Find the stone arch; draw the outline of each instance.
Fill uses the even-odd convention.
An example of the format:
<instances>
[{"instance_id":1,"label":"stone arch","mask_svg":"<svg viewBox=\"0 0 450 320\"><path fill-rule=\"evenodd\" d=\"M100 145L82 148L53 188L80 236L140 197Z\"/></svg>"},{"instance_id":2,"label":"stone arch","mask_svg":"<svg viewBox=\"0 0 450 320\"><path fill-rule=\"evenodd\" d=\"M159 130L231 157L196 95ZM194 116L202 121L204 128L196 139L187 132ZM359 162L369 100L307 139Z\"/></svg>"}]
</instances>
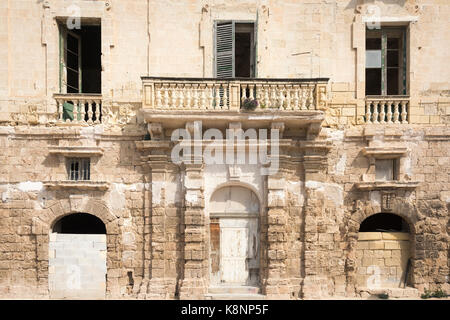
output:
<instances>
[{"instance_id":1,"label":"stone arch","mask_svg":"<svg viewBox=\"0 0 450 320\"><path fill-rule=\"evenodd\" d=\"M107 295L113 295L119 291L119 288L115 286L113 280L120 277L120 272L114 272L114 279L110 272L121 265L121 257L119 248L115 247L120 244L119 223L119 217L112 213L104 201L83 196L70 196L69 199L56 200L49 203L45 208L42 213L32 219L32 233L36 236L37 270L38 285L40 292L47 297L49 293L48 277L49 245L51 231L55 223L67 215L79 213L88 213L100 219L105 225L108 245L107 252L107 278L106 289Z\"/></svg>"},{"instance_id":2,"label":"stone arch","mask_svg":"<svg viewBox=\"0 0 450 320\"><path fill-rule=\"evenodd\" d=\"M357 201L356 205L358 209L349 219L349 229L348 231L350 235L359 231L360 224L367 218L371 216L381 212L385 212L380 205L371 203L370 201ZM402 201L398 199L394 199L392 202L392 206L389 212L390 213L397 215L404 219L408 224L410 228L410 233L416 234L417 230L416 224L419 220L419 214L417 208L409 202Z\"/></svg>"},{"instance_id":3,"label":"stone arch","mask_svg":"<svg viewBox=\"0 0 450 320\"><path fill-rule=\"evenodd\" d=\"M229 187L241 187L247 189L248 189L254 193L258 199L260 207L260 212L262 207L263 202L263 198L259 191L252 185L244 182L238 181L228 181L215 186L214 190L210 195L210 196L208 200L208 204L210 203L212 199L216 192L220 191L222 189Z\"/></svg>"},{"instance_id":4,"label":"stone arch","mask_svg":"<svg viewBox=\"0 0 450 320\"><path fill-rule=\"evenodd\" d=\"M361 200L357 200L355 204L356 209L347 220L348 229L347 232L347 242L348 242L346 258L347 286L352 286L356 284L356 249L360 226L363 221L368 218L382 212L387 212L399 216L408 224L410 237L411 262L412 261L409 278L412 279L409 284L414 286L414 274L419 271L416 265L416 237L419 233L418 222L422 218L415 205L401 198L396 198L392 200L390 211L383 210L380 205L369 200L365 201Z\"/></svg>"}]
</instances>

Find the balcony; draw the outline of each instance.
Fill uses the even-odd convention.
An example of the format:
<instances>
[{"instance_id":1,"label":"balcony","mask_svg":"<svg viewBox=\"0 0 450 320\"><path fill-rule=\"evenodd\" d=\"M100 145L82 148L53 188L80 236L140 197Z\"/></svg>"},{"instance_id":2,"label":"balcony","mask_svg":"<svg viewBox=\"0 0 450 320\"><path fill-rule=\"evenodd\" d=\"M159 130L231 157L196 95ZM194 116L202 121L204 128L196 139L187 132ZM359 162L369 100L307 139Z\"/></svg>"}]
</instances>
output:
<instances>
[{"instance_id":1,"label":"balcony","mask_svg":"<svg viewBox=\"0 0 450 320\"><path fill-rule=\"evenodd\" d=\"M54 97L57 103L58 116L57 117L59 123L82 124L89 125L102 123L102 94L82 94L54 94Z\"/></svg>"},{"instance_id":2,"label":"balcony","mask_svg":"<svg viewBox=\"0 0 450 320\"><path fill-rule=\"evenodd\" d=\"M241 111L246 101L259 101L253 112L326 110L326 86L328 79L323 78L317 79L232 79L226 80L222 79L194 78L167 78L143 77L144 95L143 108L161 110L183 110L187 111L204 110L209 111L230 110Z\"/></svg>"},{"instance_id":3,"label":"balcony","mask_svg":"<svg viewBox=\"0 0 450 320\"><path fill-rule=\"evenodd\" d=\"M365 122L373 124L405 124L409 123L409 96L366 96L366 103Z\"/></svg>"},{"instance_id":4,"label":"balcony","mask_svg":"<svg viewBox=\"0 0 450 320\"><path fill-rule=\"evenodd\" d=\"M177 78L143 77L143 112L146 123L161 123L163 127L172 128L182 127L191 121L201 121L206 126L222 127L228 123L235 122L245 122L247 126L255 127L265 127L270 126L272 122L280 122L298 127L305 127L315 123L316 128L323 121L327 103L327 78L309 79L261 79L239 78L227 79L205 78Z\"/></svg>"}]
</instances>

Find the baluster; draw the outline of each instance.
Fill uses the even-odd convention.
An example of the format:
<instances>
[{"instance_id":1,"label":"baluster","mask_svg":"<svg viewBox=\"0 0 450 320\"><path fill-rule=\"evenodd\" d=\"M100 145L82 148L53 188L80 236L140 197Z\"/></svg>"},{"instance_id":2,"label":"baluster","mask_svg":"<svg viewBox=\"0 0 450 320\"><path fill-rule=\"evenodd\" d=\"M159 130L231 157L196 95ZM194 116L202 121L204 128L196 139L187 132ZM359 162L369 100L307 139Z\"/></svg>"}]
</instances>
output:
<instances>
[{"instance_id":1,"label":"baluster","mask_svg":"<svg viewBox=\"0 0 450 320\"><path fill-rule=\"evenodd\" d=\"M214 97L215 109L221 109L220 102L220 89L221 85L219 84L214 84L213 88L214 92Z\"/></svg>"},{"instance_id":2,"label":"baluster","mask_svg":"<svg viewBox=\"0 0 450 320\"><path fill-rule=\"evenodd\" d=\"M291 99L291 90L292 86L288 85L284 86L286 87L286 109L291 110L292 110Z\"/></svg>"},{"instance_id":3,"label":"baluster","mask_svg":"<svg viewBox=\"0 0 450 320\"><path fill-rule=\"evenodd\" d=\"M247 97L246 93L247 85L248 84L242 84L241 87L241 103L245 102L244 101Z\"/></svg>"},{"instance_id":4,"label":"baluster","mask_svg":"<svg viewBox=\"0 0 450 320\"><path fill-rule=\"evenodd\" d=\"M73 100L73 119L72 121L76 123L78 122L78 108L79 100Z\"/></svg>"},{"instance_id":5,"label":"baluster","mask_svg":"<svg viewBox=\"0 0 450 320\"><path fill-rule=\"evenodd\" d=\"M308 102L307 104L308 110L314 110L314 85L308 85Z\"/></svg>"},{"instance_id":6,"label":"baluster","mask_svg":"<svg viewBox=\"0 0 450 320\"><path fill-rule=\"evenodd\" d=\"M177 109L184 109L184 94L185 90L184 83L183 83L178 86L178 100Z\"/></svg>"},{"instance_id":7,"label":"baluster","mask_svg":"<svg viewBox=\"0 0 450 320\"><path fill-rule=\"evenodd\" d=\"M80 100L80 115L81 113L80 118L81 122L85 122L86 116L86 109L85 104L86 106L86 101L84 100Z\"/></svg>"},{"instance_id":8,"label":"baluster","mask_svg":"<svg viewBox=\"0 0 450 320\"><path fill-rule=\"evenodd\" d=\"M262 99L261 85L257 84L255 86L255 98L258 102L260 106L261 105Z\"/></svg>"},{"instance_id":9,"label":"baluster","mask_svg":"<svg viewBox=\"0 0 450 320\"><path fill-rule=\"evenodd\" d=\"M191 107L191 99L192 101L191 92L191 88L192 88L190 84L186 84L185 88L186 92L186 101L184 107L184 109L190 109Z\"/></svg>"},{"instance_id":10,"label":"baluster","mask_svg":"<svg viewBox=\"0 0 450 320\"><path fill-rule=\"evenodd\" d=\"M205 88L200 88L201 91L200 106L201 109L206 109L205 102L206 104L206 95L205 93L206 85Z\"/></svg>"},{"instance_id":11,"label":"baluster","mask_svg":"<svg viewBox=\"0 0 450 320\"><path fill-rule=\"evenodd\" d=\"M58 121L63 121L63 107L64 101L57 99L59 100L55 100L57 101L57 105L58 115L59 116Z\"/></svg>"},{"instance_id":12,"label":"baluster","mask_svg":"<svg viewBox=\"0 0 450 320\"><path fill-rule=\"evenodd\" d=\"M379 122L381 123L385 123L385 114L386 102L382 101L380 103L380 118Z\"/></svg>"},{"instance_id":13,"label":"baluster","mask_svg":"<svg viewBox=\"0 0 450 320\"><path fill-rule=\"evenodd\" d=\"M156 99L155 104L156 102L156 108L161 108L162 101L162 97L161 93L162 87L158 87L156 90Z\"/></svg>"},{"instance_id":14,"label":"baluster","mask_svg":"<svg viewBox=\"0 0 450 320\"><path fill-rule=\"evenodd\" d=\"M282 85L279 85L278 87L277 85L278 95L279 109L283 109L284 107L284 98L285 100L284 93L284 89Z\"/></svg>"},{"instance_id":15,"label":"baluster","mask_svg":"<svg viewBox=\"0 0 450 320\"><path fill-rule=\"evenodd\" d=\"M387 101L387 123L392 123L392 105L393 101Z\"/></svg>"},{"instance_id":16,"label":"baluster","mask_svg":"<svg viewBox=\"0 0 450 320\"><path fill-rule=\"evenodd\" d=\"M96 109L95 110L95 118L96 118L95 122L96 124L100 123L100 104L98 100L93 101L95 102Z\"/></svg>"},{"instance_id":17,"label":"baluster","mask_svg":"<svg viewBox=\"0 0 450 320\"><path fill-rule=\"evenodd\" d=\"M404 124L408 123L407 118L407 113L408 115L406 108L407 108L408 102L406 101L401 101L400 103L402 111L401 116L402 116L402 120L401 123Z\"/></svg>"},{"instance_id":18,"label":"baluster","mask_svg":"<svg viewBox=\"0 0 450 320\"><path fill-rule=\"evenodd\" d=\"M206 88L205 88L207 91L207 104L206 108L208 109L212 109L214 108L213 103L214 103L213 88L212 84L207 84Z\"/></svg>"},{"instance_id":19,"label":"baluster","mask_svg":"<svg viewBox=\"0 0 450 320\"><path fill-rule=\"evenodd\" d=\"M268 109L270 106L269 92L269 88L266 84L264 87L263 85L263 91L264 89L263 95L264 93L264 104Z\"/></svg>"},{"instance_id":20,"label":"baluster","mask_svg":"<svg viewBox=\"0 0 450 320\"><path fill-rule=\"evenodd\" d=\"M301 102L301 110L307 110L307 105L306 107L307 99L307 91L306 86L302 85L300 86L301 90L300 92Z\"/></svg>"},{"instance_id":21,"label":"baluster","mask_svg":"<svg viewBox=\"0 0 450 320\"><path fill-rule=\"evenodd\" d=\"M299 92L300 88L297 84L295 87L294 85L294 89L293 106L294 110L298 110L299 108Z\"/></svg>"},{"instance_id":22,"label":"baluster","mask_svg":"<svg viewBox=\"0 0 450 320\"><path fill-rule=\"evenodd\" d=\"M277 103L276 88L275 86L271 86L269 85L271 93L270 102L270 106L271 108L275 108L277 107Z\"/></svg>"},{"instance_id":23,"label":"baluster","mask_svg":"<svg viewBox=\"0 0 450 320\"><path fill-rule=\"evenodd\" d=\"M230 87L227 85L222 85L223 91L223 108L228 110L229 109L230 93Z\"/></svg>"},{"instance_id":24,"label":"baluster","mask_svg":"<svg viewBox=\"0 0 450 320\"><path fill-rule=\"evenodd\" d=\"M370 101L366 101L366 123L370 123L372 122L371 119L371 112L370 107L371 109L371 104L372 102Z\"/></svg>"},{"instance_id":25,"label":"baluster","mask_svg":"<svg viewBox=\"0 0 450 320\"><path fill-rule=\"evenodd\" d=\"M251 100L255 100L254 89L254 85L249 85L249 97Z\"/></svg>"},{"instance_id":26,"label":"baluster","mask_svg":"<svg viewBox=\"0 0 450 320\"><path fill-rule=\"evenodd\" d=\"M165 85L163 86L164 90L164 104L163 108L169 108L169 89L168 85Z\"/></svg>"},{"instance_id":27,"label":"baluster","mask_svg":"<svg viewBox=\"0 0 450 320\"><path fill-rule=\"evenodd\" d=\"M374 104L373 119L373 123L379 123L378 118L379 113L378 112L378 106L379 102L381 105L381 102L379 101L374 101L373 104Z\"/></svg>"},{"instance_id":28,"label":"baluster","mask_svg":"<svg viewBox=\"0 0 450 320\"><path fill-rule=\"evenodd\" d=\"M171 88L170 94L171 98L171 103L170 108L175 109L176 109L177 103L177 93L176 84L174 84L170 86Z\"/></svg>"},{"instance_id":29,"label":"baluster","mask_svg":"<svg viewBox=\"0 0 450 320\"><path fill-rule=\"evenodd\" d=\"M88 100L87 105L88 103L88 120L87 122L91 124L93 121L92 119L93 117L92 104L92 100Z\"/></svg>"},{"instance_id":30,"label":"baluster","mask_svg":"<svg viewBox=\"0 0 450 320\"><path fill-rule=\"evenodd\" d=\"M198 102L199 104L198 91L198 85L193 85L193 109L198 109L199 107Z\"/></svg>"},{"instance_id":31,"label":"baluster","mask_svg":"<svg viewBox=\"0 0 450 320\"><path fill-rule=\"evenodd\" d=\"M394 101L394 123L398 124L399 122L400 124L399 117L399 106L400 102L398 101Z\"/></svg>"}]
</instances>

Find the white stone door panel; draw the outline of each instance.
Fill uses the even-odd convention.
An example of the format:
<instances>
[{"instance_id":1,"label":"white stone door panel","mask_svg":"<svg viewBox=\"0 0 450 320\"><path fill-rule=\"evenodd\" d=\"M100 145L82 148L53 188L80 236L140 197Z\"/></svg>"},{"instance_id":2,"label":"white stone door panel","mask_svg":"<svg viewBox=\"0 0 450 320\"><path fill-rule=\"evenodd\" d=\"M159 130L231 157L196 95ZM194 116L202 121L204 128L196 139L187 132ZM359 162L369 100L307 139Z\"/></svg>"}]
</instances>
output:
<instances>
[{"instance_id":1,"label":"white stone door panel","mask_svg":"<svg viewBox=\"0 0 450 320\"><path fill-rule=\"evenodd\" d=\"M221 274L222 276L221 283L234 283L245 284L248 277L247 264L248 242L248 228L244 227L226 227L221 229Z\"/></svg>"},{"instance_id":2,"label":"white stone door panel","mask_svg":"<svg viewBox=\"0 0 450 320\"><path fill-rule=\"evenodd\" d=\"M54 233L50 235L49 252L49 282L50 298L55 299L104 299L106 290L106 234L64 234Z\"/></svg>"}]
</instances>

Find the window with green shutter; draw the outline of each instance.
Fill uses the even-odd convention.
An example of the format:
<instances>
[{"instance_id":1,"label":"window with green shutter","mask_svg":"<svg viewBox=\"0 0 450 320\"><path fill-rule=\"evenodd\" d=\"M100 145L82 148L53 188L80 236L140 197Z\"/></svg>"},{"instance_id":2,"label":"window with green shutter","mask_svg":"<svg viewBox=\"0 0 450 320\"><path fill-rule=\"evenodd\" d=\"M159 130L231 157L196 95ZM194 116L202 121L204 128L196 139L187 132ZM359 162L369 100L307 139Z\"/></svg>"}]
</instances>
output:
<instances>
[{"instance_id":1,"label":"window with green shutter","mask_svg":"<svg viewBox=\"0 0 450 320\"><path fill-rule=\"evenodd\" d=\"M214 54L215 77L220 78L249 77L256 77L256 22L230 21L215 21L214 43L215 55Z\"/></svg>"}]
</instances>

